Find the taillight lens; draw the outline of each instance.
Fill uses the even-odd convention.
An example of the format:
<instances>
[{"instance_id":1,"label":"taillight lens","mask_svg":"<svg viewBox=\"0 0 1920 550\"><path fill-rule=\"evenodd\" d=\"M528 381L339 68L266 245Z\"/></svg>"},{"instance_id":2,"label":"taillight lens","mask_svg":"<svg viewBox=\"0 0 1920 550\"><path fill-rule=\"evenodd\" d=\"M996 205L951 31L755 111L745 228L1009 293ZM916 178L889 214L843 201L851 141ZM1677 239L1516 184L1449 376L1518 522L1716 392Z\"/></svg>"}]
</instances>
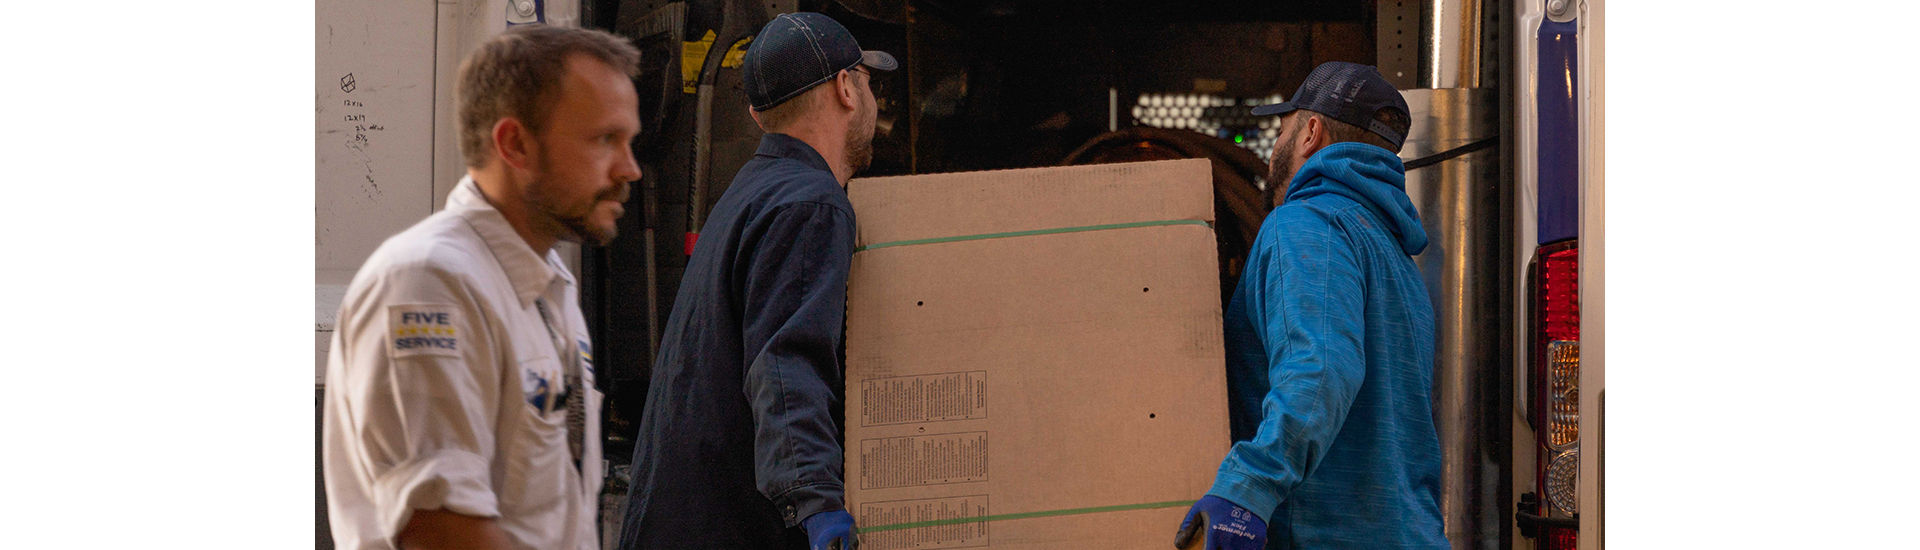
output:
<instances>
[{"instance_id":1,"label":"taillight lens","mask_svg":"<svg viewBox=\"0 0 1920 550\"><path fill-rule=\"evenodd\" d=\"M1543 246L1537 252L1539 264L1534 282L1536 295L1540 301L1538 305L1539 319L1538 335L1549 341L1578 341L1580 318L1578 298L1578 254L1577 241L1568 240Z\"/></svg>"},{"instance_id":2,"label":"taillight lens","mask_svg":"<svg viewBox=\"0 0 1920 550\"><path fill-rule=\"evenodd\" d=\"M1576 449L1567 452L1559 453L1549 462L1547 469L1545 491L1548 503L1556 515L1565 516L1577 513L1577 498L1579 453Z\"/></svg>"},{"instance_id":3,"label":"taillight lens","mask_svg":"<svg viewBox=\"0 0 1920 550\"><path fill-rule=\"evenodd\" d=\"M1579 342L1580 308L1578 296L1578 248L1576 240L1566 240L1541 246L1536 252L1529 279L1531 308L1531 367L1533 416L1538 433L1538 487L1544 495L1539 514L1550 517L1573 517L1577 512L1579 448ZM1541 542L1545 548L1573 548L1578 530L1552 527L1542 532Z\"/></svg>"},{"instance_id":4,"label":"taillight lens","mask_svg":"<svg viewBox=\"0 0 1920 550\"><path fill-rule=\"evenodd\" d=\"M1561 528L1544 528L1538 549L1543 550L1577 550L1577 531L1573 529Z\"/></svg>"},{"instance_id":5,"label":"taillight lens","mask_svg":"<svg viewBox=\"0 0 1920 550\"><path fill-rule=\"evenodd\" d=\"M1549 400L1548 423L1550 446L1557 449L1574 445L1578 440L1579 416L1578 412L1579 394L1579 341L1555 340L1547 343L1545 355Z\"/></svg>"}]
</instances>

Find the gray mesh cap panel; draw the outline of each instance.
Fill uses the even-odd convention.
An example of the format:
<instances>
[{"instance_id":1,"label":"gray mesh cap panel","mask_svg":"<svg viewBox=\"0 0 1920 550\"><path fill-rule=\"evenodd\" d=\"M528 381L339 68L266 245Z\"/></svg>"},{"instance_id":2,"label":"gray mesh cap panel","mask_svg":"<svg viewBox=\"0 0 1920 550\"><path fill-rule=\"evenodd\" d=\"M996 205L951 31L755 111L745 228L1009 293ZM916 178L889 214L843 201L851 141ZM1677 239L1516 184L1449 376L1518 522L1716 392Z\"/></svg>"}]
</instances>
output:
<instances>
[{"instance_id":1,"label":"gray mesh cap panel","mask_svg":"<svg viewBox=\"0 0 1920 550\"><path fill-rule=\"evenodd\" d=\"M1396 146L1403 145L1405 136L1375 118L1375 113L1382 109L1394 110L1402 118L1411 120L1410 111L1402 95L1371 66L1338 61L1324 63L1315 68L1287 102L1257 107L1251 113L1260 116L1285 114L1296 109L1305 109L1324 114L1336 120L1369 130L1385 138Z\"/></svg>"}]
</instances>

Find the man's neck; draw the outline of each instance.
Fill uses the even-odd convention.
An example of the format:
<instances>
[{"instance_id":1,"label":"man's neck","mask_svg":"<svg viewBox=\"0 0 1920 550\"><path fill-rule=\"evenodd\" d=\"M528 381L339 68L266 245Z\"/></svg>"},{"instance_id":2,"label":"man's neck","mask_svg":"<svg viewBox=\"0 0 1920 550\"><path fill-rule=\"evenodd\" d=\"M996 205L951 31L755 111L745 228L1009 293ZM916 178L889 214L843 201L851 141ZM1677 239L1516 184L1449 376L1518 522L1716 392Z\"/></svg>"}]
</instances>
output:
<instances>
[{"instance_id":1,"label":"man's neck","mask_svg":"<svg viewBox=\"0 0 1920 550\"><path fill-rule=\"evenodd\" d=\"M537 256L544 257L556 242L556 238L535 229L535 222L531 220L532 214L523 202L517 199L519 195L515 190L518 186L510 185L508 175L493 170L477 169L470 169L468 175L475 183L483 199L495 208Z\"/></svg>"},{"instance_id":2,"label":"man's neck","mask_svg":"<svg viewBox=\"0 0 1920 550\"><path fill-rule=\"evenodd\" d=\"M845 128L836 129L830 126L791 127L785 134L809 145L827 163L837 182L844 188L850 179L852 171L845 158Z\"/></svg>"}]
</instances>

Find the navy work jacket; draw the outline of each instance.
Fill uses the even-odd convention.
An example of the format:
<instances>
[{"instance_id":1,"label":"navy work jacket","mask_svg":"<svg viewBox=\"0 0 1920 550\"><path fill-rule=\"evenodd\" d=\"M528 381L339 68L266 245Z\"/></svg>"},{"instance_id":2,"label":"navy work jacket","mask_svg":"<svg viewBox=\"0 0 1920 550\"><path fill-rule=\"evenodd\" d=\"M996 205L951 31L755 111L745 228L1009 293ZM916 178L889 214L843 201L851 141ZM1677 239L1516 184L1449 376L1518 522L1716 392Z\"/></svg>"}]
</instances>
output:
<instances>
[{"instance_id":1,"label":"navy work jacket","mask_svg":"<svg viewBox=\"0 0 1920 550\"><path fill-rule=\"evenodd\" d=\"M633 458L633 473L619 549L753 548L758 549L807 548L798 522L817 512L843 509L841 421L846 286L855 238L855 220L845 192L815 149L793 137L773 132L764 136L753 159L744 165L713 209L690 258L656 357Z\"/></svg>"}]
</instances>

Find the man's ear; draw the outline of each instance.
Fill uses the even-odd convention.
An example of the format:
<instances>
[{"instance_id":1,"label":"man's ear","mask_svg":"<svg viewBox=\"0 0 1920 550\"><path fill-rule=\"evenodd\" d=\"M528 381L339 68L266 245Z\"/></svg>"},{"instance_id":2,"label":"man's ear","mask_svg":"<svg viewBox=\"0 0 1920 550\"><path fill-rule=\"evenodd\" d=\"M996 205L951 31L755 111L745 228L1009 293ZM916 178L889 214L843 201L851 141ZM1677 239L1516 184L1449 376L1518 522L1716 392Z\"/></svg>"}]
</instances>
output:
<instances>
[{"instance_id":1,"label":"man's ear","mask_svg":"<svg viewBox=\"0 0 1920 550\"><path fill-rule=\"evenodd\" d=\"M1308 115L1302 125L1300 142L1296 143L1297 154L1303 157L1310 157L1320 149L1328 145L1329 136L1326 126L1318 115Z\"/></svg>"},{"instance_id":2,"label":"man's ear","mask_svg":"<svg viewBox=\"0 0 1920 550\"><path fill-rule=\"evenodd\" d=\"M856 79L852 70L842 70L836 77L836 97L840 104L849 110L857 110L859 103Z\"/></svg>"},{"instance_id":3,"label":"man's ear","mask_svg":"<svg viewBox=\"0 0 1920 550\"><path fill-rule=\"evenodd\" d=\"M492 130L492 138L495 156L510 167L523 170L530 169L535 163L533 137L532 132L515 117L505 117L497 120Z\"/></svg>"},{"instance_id":4,"label":"man's ear","mask_svg":"<svg viewBox=\"0 0 1920 550\"><path fill-rule=\"evenodd\" d=\"M771 133L771 130L767 130L765 123L761 121L757 111L750 105L744 107L749 116L763 132Z\"/></svg>"}]
</instances>

